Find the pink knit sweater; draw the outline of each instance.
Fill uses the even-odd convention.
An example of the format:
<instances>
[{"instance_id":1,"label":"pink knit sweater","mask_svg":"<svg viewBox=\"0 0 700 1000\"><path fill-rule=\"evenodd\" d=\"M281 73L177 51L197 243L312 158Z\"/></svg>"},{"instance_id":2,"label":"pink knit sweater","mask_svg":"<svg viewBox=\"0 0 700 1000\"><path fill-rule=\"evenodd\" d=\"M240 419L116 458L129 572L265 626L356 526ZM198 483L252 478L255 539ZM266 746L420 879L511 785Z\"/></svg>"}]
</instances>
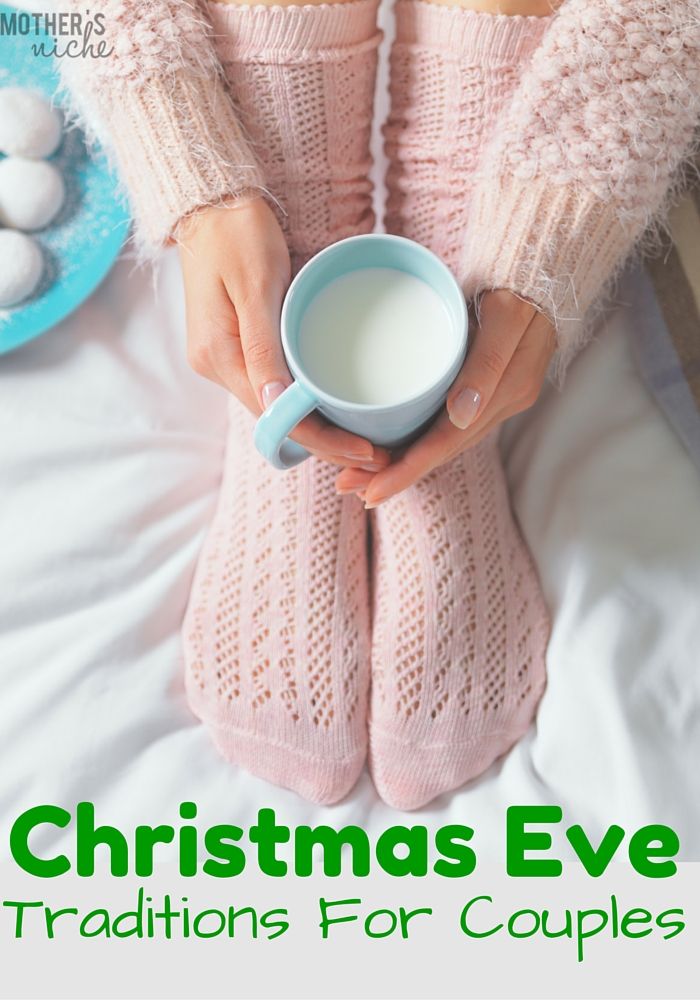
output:
<instances>
[{"instance_id":1,"label":"pink knit sweater","mask_svg":"<svg viewBox=\"0 0 700 1000\"><path fill-rule=\"evenodd\" d=\"M642 236L663 217L663 210L692 145L694 129L700 117L700 0L567 0L555 16L482 159L462 255L465 291L471 296L489 288L506 287L531 300L556 321L560 344L560 366L566 365L583 338L581 318ZM194 0L101 0L108 40L116 55L104 60L64 60L63 70L79 111L113 152L131 199L139 243L147 253L171 237L180 219L200 206L264 188L264 179L239 125L210 40L210 26ZM74 10L97 5L71 0Z\"/></svg>"},{"instance_id":2,"label":"pink knit sweater","mask_svg":"<svg viewBox=\"0 0 700 1000\"><path fill-rule=\"evenodd\" d=\"M486 288L506 287L531 300L556 321L560 349L558 363L561 372L585 338L586 327L579 321L644 235L662 224L667 204L680 180L681 164L690 155L700 115L700 0L567 0L556 15L522 80L486 154L471 207L463 258L465 291L471 296Z\"/></svg>"}]
</instances>

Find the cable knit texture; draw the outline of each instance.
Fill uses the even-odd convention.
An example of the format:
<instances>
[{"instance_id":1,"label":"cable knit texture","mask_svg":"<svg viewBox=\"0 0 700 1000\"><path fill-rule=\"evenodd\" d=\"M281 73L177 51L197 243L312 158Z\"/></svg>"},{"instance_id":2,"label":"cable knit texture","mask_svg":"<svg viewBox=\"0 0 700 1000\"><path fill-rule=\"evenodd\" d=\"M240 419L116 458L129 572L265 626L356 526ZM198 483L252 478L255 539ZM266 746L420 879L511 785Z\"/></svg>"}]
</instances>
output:
<instances>
[{"instance_id":1,"label":"cable knit texture","mask_svg":"<svg viewBox=\"0 0 700 1000\"><path fill-rule=\"evenodd\" d=\"M355 497L338 497L333 486L337 468L313 458L283 475L271 468L252 446L253 419L233 400L220 501L197 571L184 630L189 700L194 710L210 728L219 750L231 761L315 801L332 802L342 797L356 780L366 757L369 671L369 617L366 514ZM372 230L369 140L378 41L375 0L358 0L339 6L268 8L221 7L213 12L217 48L246 127L258 145L269 183L279 201L294 267L336 239Z\"/></svg>"},{"instance_id":2,"label":"cable knit texture","mask_svg":"<svg viewBox=\"0 0 700 1000\"><path fill-rule=\"evenodd\" d=\"M111 53L108 57L67 58L60 61L74 116L112 154L130 202L135 223L135 239L141 257L151 256L174 234L179 220L199 207L264 189L262 174L242 130L211 42L211 27L195 0L102 0L98 6L83 0L71 0L61 8L84 15L88 9L104 13L104 44Z\"/></svg>"},{"instance_id":3,"label":"cable knit texture","mask_svg":"<svg viewBox=\"0 0 700 1000\"><path fill-rule=\"evenodd\" d=\"M478 187L472 198L462 257L462 275L468 296L488 288L507 287L532 300L556 321L560 343L558 363L561 372L585 339L584 314L650 226L660 221L681 164L690 152L700 112L700 1L688 0L568 0L559 11L494 132L494 141L481 162Z\"/></svg>"},{"instance_id":4,"label":"cable knit texture","mask_svg":"<svg viewBox=\"0 0 700 1000\"><path fill-rule=\"evenodd\" d=\"M514 744L530 725L544 687L548 616L534 566L511 513L495 435L377 508L373 515L374 559L370 762L376 787L385 801L399 808L414 808L478 775ZM397 38L391 58L391 113L386 132L389 167L389 224L392 231L424 242L455 269L459 266L460 236L468 214L469 182L484 140L548 24L544 20L497 17L403 0L397 8Z\"/></svg>"},{"instance_id":5,"label":"cable knit texture","mask_svg":"<svg viewBox=\"0 0 700 1000\"><path fill-rule=\"evenodd\" d=\"M216 50L235 98L241 122L258 153L268 189L279 204L278 217L288 241L296 268L329 242L373 229L370 140L378 48L382 36L376 27L378 0L354 0L330 5L278 7L250 7L211 2L207 7L214 29Z\"/></svg>"},{"instance_id":6,"label":"cable knit texture","mask_svg":"<svg viewBox=\"0 0 700 1000\"><path fill-rule=\"evenodd\" d=\"M469 195L489 131L516 88L523 68L541 41L550 20L546 18L494 16L412 0L399 0L396 9L396 36L390 54L391 84L391 107L383 132L388 161L386 227L390 233L409 219L413 238L429 246L439 240L444 258L457 274L469 213Z\"/></svg>"}]
</instances>

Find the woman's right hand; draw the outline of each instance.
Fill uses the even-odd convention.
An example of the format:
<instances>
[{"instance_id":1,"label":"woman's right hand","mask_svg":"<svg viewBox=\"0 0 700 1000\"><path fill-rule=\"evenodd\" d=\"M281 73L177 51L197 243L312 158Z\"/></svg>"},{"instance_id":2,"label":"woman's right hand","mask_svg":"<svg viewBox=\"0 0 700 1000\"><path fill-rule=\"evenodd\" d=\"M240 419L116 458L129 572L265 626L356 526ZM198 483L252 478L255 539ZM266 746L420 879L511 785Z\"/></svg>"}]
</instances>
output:
<instances>
[{"instance_id":1,"label":"woman's right hand","mask_svg":"<svg viewBox=\"0 0 700 1000\"><path fill-rule=\"evenodd\" d=\"M290 280L290 261L286 241L272 210L261 197L200 209L181 224L178 235L186 302L188 358L193 369L199 374L227 388L257 417L292 381L284 357L280 337L281 305ZM390 462L388 453L367 441L332 425L314 413L296 427L291 437L317 456L342 466L378 471Z\"/></svg>"}]
</instances>

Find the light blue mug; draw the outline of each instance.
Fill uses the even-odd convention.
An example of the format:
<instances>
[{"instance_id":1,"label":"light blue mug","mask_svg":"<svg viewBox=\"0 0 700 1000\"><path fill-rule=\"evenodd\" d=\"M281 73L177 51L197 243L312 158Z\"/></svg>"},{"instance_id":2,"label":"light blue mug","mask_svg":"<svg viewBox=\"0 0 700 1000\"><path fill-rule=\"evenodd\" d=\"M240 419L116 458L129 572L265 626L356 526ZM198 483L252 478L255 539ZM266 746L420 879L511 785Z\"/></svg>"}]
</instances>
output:
<instances>
[{"instance_id":1,"label":"light blue mug","mask_svg":"<svg viewBox=\"0 0 700 1000\"><path fill-rule=\"evenodd\" d=\"M331 422L380 446L392 448L409 442L438 411L463 363L467 348L468 322L466 304L459 285L445 264L433 253L412 240L387 234L368 234L348 238L331 245L309 260L292 281L284 301L281 318L281 337L286 360L295 380L265 411L257 421L254 438L257 449L275 468L288 469L309 457L309 451L287 437L296 425L315 409ZM392 268L422 279L439 295L447 309L452 325L453 350L439 378L420 394L397 403L378 405L351 402L331 395L313 382L304 369L297 346L302 318L311 301L328 283L345 274L364 268Z\"/></svg>"}]
</instances>

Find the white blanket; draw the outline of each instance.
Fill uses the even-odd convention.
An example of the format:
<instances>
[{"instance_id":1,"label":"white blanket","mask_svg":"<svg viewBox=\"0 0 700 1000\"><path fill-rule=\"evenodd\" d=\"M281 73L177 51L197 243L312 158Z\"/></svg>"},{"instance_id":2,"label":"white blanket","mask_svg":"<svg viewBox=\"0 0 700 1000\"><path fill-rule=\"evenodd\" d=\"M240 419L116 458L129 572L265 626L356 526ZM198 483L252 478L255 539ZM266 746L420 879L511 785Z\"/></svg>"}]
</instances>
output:
<instances>
[{"instance_id":1,"label":"white blanket","mask_svg":"<svg viewBox=\"0 0 700 1000\"><path fill-rule=\"evenodd\" d=\"M184 363L182 296L176 258L167 253L154 288L151 275L121 261L95 296L49 335L0 362L0 817L5 824L31 803L94 800L100 816L122 824L168 821L184 798L198 801L202 822L251 822L259 806L272 805L287 822L359 823L376 832L398 818L378 800L366 773L347 800L332 809L320 809L222 762L184 702L179 631L197 554L214 504L221 468L226 411L222 392L191 374ZM700 479L634 372L626 338L634 335L634 310L620 308L573 367L562 394L550 389L534 410L507 429L504 445L515 507L535 557L555 622L549 654L549 685L533 731L481 779L420 813L421 823L471 822L495 854L500 844L504 808L513 803L559 803L593 835L614 821L631 826L653 821L670 823L680 834L685 858L700 858L700 801L697 772L700 750L698 655L700 648Z\"/></svg>"}]
</instances>

